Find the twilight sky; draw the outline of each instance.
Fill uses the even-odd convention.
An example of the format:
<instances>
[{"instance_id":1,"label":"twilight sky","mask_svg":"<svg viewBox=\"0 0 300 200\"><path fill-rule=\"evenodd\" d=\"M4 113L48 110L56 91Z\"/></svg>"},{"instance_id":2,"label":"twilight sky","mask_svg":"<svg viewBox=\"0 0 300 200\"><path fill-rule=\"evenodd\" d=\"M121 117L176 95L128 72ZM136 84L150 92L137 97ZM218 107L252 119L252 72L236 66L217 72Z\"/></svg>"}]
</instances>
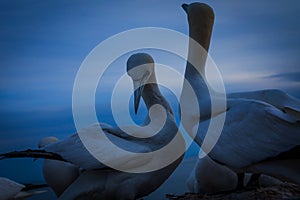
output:
<instances>
[{"instance_id":1,"label":"twilight sky","mask_svg":"<svg viewBox=\"0 0 300 200\"><path fill-rule=\"evenodd\" d=\"M76 0L72 1L60 0L45 1L31 0L24 1L8 0L1 0L0 5L0 140L0 149L12 149L12 145L16 148L26 146L35 146L39 138L49 135L53 135L62 138L75 131L72 119L72 92L74 79L81 63L91 50L102 41L115 34L129 29L149 26L167 28L188 34L188 29L186 15L180 5L191 1L158 0L148 1L88 1ZM228 92L276 88L284 90L295 96L300 98L300 36L300 3L296 0L288 0L240 1L236 0L222 1L203 1L214 7L216 19L211 43L210 54L221 72ZM109 88L119 75L125 72L125 65L128 55L115 62L124 65L107 73L107 81L102 84L100 88ZM159 63L168 64L168 56L154 51L154 59ZM102 103L97 109L105 115L110 110ZM178 60L176 69L184 71L184 62ZM101 98L105 100L105 93Z\"/></svg>"}]
</instances>

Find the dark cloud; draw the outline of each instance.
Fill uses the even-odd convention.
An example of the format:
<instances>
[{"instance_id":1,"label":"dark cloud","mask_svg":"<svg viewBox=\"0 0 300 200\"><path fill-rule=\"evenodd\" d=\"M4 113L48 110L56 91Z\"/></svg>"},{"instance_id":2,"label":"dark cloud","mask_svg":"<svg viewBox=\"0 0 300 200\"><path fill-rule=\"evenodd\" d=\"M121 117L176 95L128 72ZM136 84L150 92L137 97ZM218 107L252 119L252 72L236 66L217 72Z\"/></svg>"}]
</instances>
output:
<instances>
[{"instance_id":1,"label":"dark cloud","mask_svg":"<svg viewBox=\"0 0 300 200\"><path fill-rule=\"evenodd\" d=\"M296 82L300 82L300 70L299 72L295 72L281 73L275 74L268 76L264 77L267 79L277 79L281 81L287 81Z\"/></svg>"}]
</instances>

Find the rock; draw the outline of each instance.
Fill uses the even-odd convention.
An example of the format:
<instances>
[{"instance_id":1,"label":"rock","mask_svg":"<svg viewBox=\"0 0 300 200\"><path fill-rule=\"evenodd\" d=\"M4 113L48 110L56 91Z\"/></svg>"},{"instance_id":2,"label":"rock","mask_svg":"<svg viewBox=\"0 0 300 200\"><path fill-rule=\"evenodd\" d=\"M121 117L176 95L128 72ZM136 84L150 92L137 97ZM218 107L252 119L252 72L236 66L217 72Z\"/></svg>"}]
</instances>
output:
<instances>
[{"instance_id":1,"label":"rock","mask_svg":"<svg viewBox=\"0 0 300 200\"><path fill-rule=\"evenodd\" d=\"M269 200L275 200L290 199L288 200L295 199L300 199L300 185L292 184L293 183L288 183L284 182L286 183L280 183L280 184L267 187L262 187L251 190L247 190L240 192L225 193L213 194L197 194L187 193L183 195L178 196L172 195L166 195L167 199L174 200L261 200Z\"/></svg>"}]
</instances>

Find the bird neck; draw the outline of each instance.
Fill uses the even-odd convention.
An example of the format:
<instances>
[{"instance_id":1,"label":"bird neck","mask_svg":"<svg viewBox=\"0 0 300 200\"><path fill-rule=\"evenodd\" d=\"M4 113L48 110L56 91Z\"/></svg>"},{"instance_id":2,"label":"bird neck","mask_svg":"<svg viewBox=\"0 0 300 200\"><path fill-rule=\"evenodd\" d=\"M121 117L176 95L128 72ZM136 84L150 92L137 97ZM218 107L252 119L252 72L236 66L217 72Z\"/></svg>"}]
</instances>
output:
<instances>
[{"instance_id":1,"label":"bird neck","mask_svg":"<svg viewBox=\"0 0 300 200\"><path fill-rule=\"evenodd\" d=\"M173 112L169 104L166 100L162 95L159 89L157 84L152 83L150 84L145 85L143 94L142 96L146 105L148 112L153 105L158 104L165 108L166 112L172 115L173 115Z\"/></svg>"},{"instance_id":2,"label":"bird neck","mask_svg":"<svg viewBox=\"0 0 300 200\"><path fill-rule=\"evenodd\" d=\"M200 24L193 25L189 25L189 36L188 61L186 66L185 77L188 80L198 79L197 80L201 79L205 80L205 65L209 48L212 31L212 25L214 24L206 25L203 23L198 23Z\"/></svg>"},{"instance_id":3,"label":"bird neck","mask_svg":"<svg viewBox=\"0 0 300 200\"><path fill-rule=\"evenodd\" d=\"M198 97L199 101L201 99L199 95L204 96L208 95L208 90L206 82L205 71L205 65L207 57L210 41L212 30L213 23L209 23L199 22L199 24L193 25L189 25L189 34L190 38L189 41L188 56L188 60L186 66L185 77L183 89L185 89L189 83L190 84Z\"/></svg>"},{"instance_id":4,"label":"bird neck","mask_svg":"<svg viewBox=\"0 0 300 200\"><path fill-rule=\"evenodd\" d=\"M200 116L200 109L202 114L205 109L210 108L210 101L208 101L210 95L208 85L206 84L205 71L205 65L207 57L207 52L209 47L212 28L213 23L206 23L206 25L204 21L198 21L200 22L194 25L189 24L189 32L190 37L189 42L188 56L188 60L186 65L185 76L181 95L180 100L181 116L181 120L183 125L188 133L192 133L193 126L199 122ZM196 109L199 108L199 110Z\"/></svg>"},{"instance_id":5,"label":"bird neck","mask_svg":"<svg viewBox=\"0 0 300 200\"><path fill-rule=\"evenodd\" d=\"M153 105L158 104L165 108L166 112L172 115L173 115L173 111L167 101L161 93L159 88L155 77L155 73L152 73L147 83L144 87L144 89L142 95L144 101L146 105L148 112Z\"/></svg>"},{"instance_id":6,"label":"bird neck","mask_svg":"<svg viewBox=\"0 0 300 200\"><path fill-rule=\"evenodd\" d=\"M208 23L200 22L197 24L193 25L189 24L189 37L196 41L199 44L208 52L210 44L212 32L213 25L213 21L212 21Z\"/></svg>"}]
</instances>

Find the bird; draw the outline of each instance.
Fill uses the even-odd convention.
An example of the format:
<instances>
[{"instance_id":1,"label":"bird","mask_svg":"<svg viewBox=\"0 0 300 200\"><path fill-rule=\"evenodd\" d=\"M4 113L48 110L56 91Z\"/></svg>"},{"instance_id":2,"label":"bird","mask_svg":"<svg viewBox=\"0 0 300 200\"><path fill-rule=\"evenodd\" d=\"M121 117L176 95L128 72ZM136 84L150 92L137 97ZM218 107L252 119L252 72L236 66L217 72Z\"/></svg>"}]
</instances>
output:
<instances>
[{"instance_id":1,"label":"bird","mask_svg":"<svg viewBox=\"0 0 300 200\"><path fill-rule=\"evenodd\" d=\"M210 158L209 156L205 155L204 157L198 158L196 164L191 172L189 177L186 182L189 192L205 194L228 193L235 191L238 181L238 176L234 171L223 165L219 164ZM266 175L262 175L257 178L256 176L257 180L251 180L254 181L259 181L259 187L268 187L281 184L283 183L280 180ZM250 181L253 175L248 173L245 176L244 183L247 187L247 189L252 189L258 186Z\"/></svg>"},{"instance_id":2,"label":"bird","mask_svg":"<svg viewBox=\"0 0 300 200\"><path fill-rule=\"evenodd\" d=\"M205 64L210 43L214 21L214 11L209 5L202 3L194 3L190 4L183 4L182 7L186 12L188 19L190 42L189 40L188 61L186 66L185 77L180 102L182 114L182 122L185 129L189 135L193 137L197 144L201 146L204 142L207 128L212 119L217 120L226 116L224 125L221 134L212 149L208 146L204 145L202 147L204 152L213 160L219 164L224 165L237 173L238 177L238 181L236 189L243 189L244 172L252 173L255 175L252 179L257 179L261 173L272 176L281 180L300 184L300 100L291 96L284 92L279 90L265 90L227 94L227 98L225 102L225 106L218 106L212 113L210 108L213 97L217 103L221 98L222 95L212 89L207 83L205 75ZM188 83L195 92L201 114L196 113L197 109L189 104L190 100L188 89ZM212 135L208 135L208 141L215 141ZM195 42L202 46L202 48L198 48Z\"/></svg>"},{"instance_id":3,"label":"bird","mask_svg":"<svg viewBox=\"0 0 300 200\"><path fill-rule=\"evenodd\" d=\"M196 164L191 173L186 183L190 192L194 193L198 193L207 194L216 193L234 190L237 184L237 175L230 169L225 166L219 164L214 161L208 156L203 157L198 159Z\"/></svg>"},{"instance_id":4,"label":"bird","mask_svg":"<svg viewBox=\"0 0 300 200\"><path fill-rule=\"evenodd\" d=\"M121 127L101 123L97 123L78 131L90 138L90 141L95 151L106 163L102 163L95 158L89 152L82 143L77 133L67 138L45 146L42 150L37 151L29 150L31 151L16 152L1 154L0 158L23 157L35 157L50 158L69 162L83 169L84 170L74 182L60 195L59 199L135 199L140 198L149 194L155 190L168 178L181 162L184 156L185 150L185 141L177 126L172 108L160 92L156 79L154 67L154 60L149 54L143 53L138 53L129 57L127 64L127 74L133 79L134 93L134 105L135 113L137 113L141 97L142 97L148 110L148 114L142 126L125 126L126 130L132 130L130 135L123 131ZM108 138L120 147L139 154L133 155L123 151L119 153L109 146L103 136L99 139L97 136L101 127ZM125 170L118 170L106 165L107 163L120 166Z\"/></svg>"},{"instance_id":5,"label":"bird","mask_svg":"<svg viewBox=\"0 0 300 200\"><path fill-rule=\"evenodd\" d=\"M47 159L46 158L43 162L42 166L43 176L48 186L52 188L58 198L76 179L77 179L80 173L80 168L70 163L62 161ZM38 148L43 148L48 145L56 142L59 140L55 137L51 136L50 137L46 137L41 139L38 144Z\"/></svg>"},{"instance_id":6,"label":"bird","mask_svg":"<svg viewBox=\"0 0 300 200\"><path fill-rule=\"evenodd\" d=\"M24 199L28 197L46 192L46 191L39 190L41 191L27 191L31 189L30 188L25 186L26 185L21 184L4 177L0 177L0 199L3 200L20 199L18 200ZM30 185L31 188L34 188L33 185ZM40 187L35 187L38 188Z\"/></svg>"}]
</instances>

